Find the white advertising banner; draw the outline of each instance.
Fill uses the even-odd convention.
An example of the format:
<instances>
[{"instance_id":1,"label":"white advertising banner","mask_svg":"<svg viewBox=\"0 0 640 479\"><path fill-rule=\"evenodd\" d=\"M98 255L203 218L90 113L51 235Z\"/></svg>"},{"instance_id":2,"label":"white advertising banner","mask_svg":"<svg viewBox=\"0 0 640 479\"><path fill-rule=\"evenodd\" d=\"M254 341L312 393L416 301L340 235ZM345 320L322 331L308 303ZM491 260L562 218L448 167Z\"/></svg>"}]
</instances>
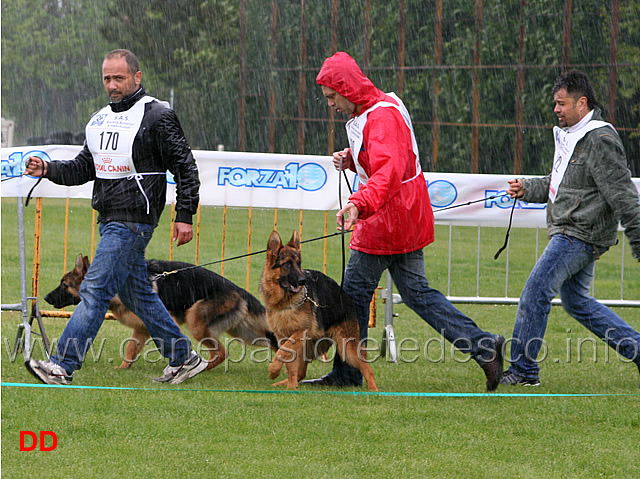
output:
<instances>
[{"instance_id":1,"label":"white advertising banner","mask_svg":"<svg viewBox=\"0 0 640 479\"><path fill-rule=\"evenodd\" d=\"M344 177L337 174L330 156L275 154L193 150L201 181L200 197L202 205L239 207L280 208L311 210L335 210L339 208L338 193L340 189L345 204L350 193ZM437 223L461 225L506 226L514 201L504 194L512 175L483 175L444 173L424 173ZM80 150L80 146L46 145L5 148L1 150L2 178L1 196L6 197L27 196L37 179L22 175L28 156L37 156L49 161L73 159ZM513 227L545 227L546 204L534 204L518 201L513 217ZM92 183L73 187L60 186L44 180L34 190L32 197L84 198L91 199ZM175 200L175 184L171 175L167 172L167 203ZM347 177L352 188L357 189L356 173L348 172ZM640 178L633 180L640 192ZM339 189L339 177L342 183Z\"/></svg>"}]
</instances>

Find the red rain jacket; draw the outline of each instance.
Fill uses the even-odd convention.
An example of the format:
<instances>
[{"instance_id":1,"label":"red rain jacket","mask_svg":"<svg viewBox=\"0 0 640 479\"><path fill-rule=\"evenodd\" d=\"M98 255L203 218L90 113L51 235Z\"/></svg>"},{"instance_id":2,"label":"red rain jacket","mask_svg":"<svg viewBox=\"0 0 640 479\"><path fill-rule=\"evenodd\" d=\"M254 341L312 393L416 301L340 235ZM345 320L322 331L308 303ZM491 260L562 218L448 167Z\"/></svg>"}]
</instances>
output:
<instances>
[{"instance_id":1,"label":"red rain jacket","mask_svg":"<svg viewBox=\"0 0 640 479\"><path fill-rule=\"evenodd\" d=\"M379 107L369 113L363 132L362 147L357 159L368 176L367 184L360 184L359 189L348 200L358 208L359 214L350 243L351 248L365 253L380 255L408 253L423 248L434 240L434 219L425 180L422 175L403 183L416 175L416 157L412 148L411 133L400 112L395 107ZM361 112L381 101L397 104L394 99L377 88L362 72L353 58L343 52L339 52L326 59L316 79L317 84L331 88L356 105L362 105Z\"/></svg>"}]
</instances>

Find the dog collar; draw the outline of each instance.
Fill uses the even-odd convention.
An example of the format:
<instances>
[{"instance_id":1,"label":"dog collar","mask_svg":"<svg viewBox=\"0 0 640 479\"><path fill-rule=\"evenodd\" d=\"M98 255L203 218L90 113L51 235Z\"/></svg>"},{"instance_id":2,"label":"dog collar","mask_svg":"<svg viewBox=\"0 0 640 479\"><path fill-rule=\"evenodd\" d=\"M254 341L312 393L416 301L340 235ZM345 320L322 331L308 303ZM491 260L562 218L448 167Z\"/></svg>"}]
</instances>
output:
<instances>
[{"instance_id":1,"label":"dog collar","mask_svg":"<svg viewBox=\"0 0 640 479\"><path fill-rule=\"evenodd\" d=\"M302 297L298 302L294 303L291 304L291 308L297 308L303 305L308 298L308 293L306 285L304 285L303 288L303 293Z\"/></svg>"},{"instance_id":2,"label":"dog collar","mask_svg":"<svg viewBox=\"0 0 640 479\"><path fill-rule=\"evenodd\" d=\"M302 306L307 300L317 307L319 307L319 305L308 295L308 291L306 286L307 285L303 286L303 293L302 297L298 302L294 303L291 304L290 308L298 308Z\"/></svg>"}]
</instances>

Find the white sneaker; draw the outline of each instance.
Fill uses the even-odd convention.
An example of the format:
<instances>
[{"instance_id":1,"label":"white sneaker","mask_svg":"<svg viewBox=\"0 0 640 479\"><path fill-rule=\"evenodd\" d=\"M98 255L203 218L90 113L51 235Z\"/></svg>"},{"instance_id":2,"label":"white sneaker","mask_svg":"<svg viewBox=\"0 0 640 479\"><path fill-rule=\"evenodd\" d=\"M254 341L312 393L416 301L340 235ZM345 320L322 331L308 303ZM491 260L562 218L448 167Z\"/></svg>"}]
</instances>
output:
<instances>
[{"instance_id":1,"label":"white sneaker","mask_svg":"<svg viewBox=\"0 0 640 479\"><path fill-rule=\"evenodd\" d=\"M155 382L163 382L171 384L179 384L189 378L191 378L203 371L207 368L208 364L205 360L194 351L192 349L189 359L179 366L174 367L172 366L167 366L164 370L162 376L154 379Z\"/></svg>"},{"instance_id":2,"label":"white sneaker","mask_svg":"<svg viewBox=\"0 0 640 479\"><path fill-rule=\"evenodd\" d=\"M62 367L51 361L34 360L30 358L29 361L25 361L25 365L28 371L45 384L64 385L68 385L72 384L73 374L69 375Z\"/></svg>"}]
</instances>

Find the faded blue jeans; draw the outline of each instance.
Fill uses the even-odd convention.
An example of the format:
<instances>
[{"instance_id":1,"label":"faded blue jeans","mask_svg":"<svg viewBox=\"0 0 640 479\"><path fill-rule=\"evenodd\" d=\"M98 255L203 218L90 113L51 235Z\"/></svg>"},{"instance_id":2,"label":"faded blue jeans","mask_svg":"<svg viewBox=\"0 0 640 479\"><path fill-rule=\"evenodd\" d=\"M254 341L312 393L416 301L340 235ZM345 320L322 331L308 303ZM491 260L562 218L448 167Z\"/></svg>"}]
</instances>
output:
<instances>
[{"instance_id":1,"label":"faded blue jeans","mask_svg":"<svg viewBox=\"0 0 640 479\"><path fill-rule=\"evenodd\" d=\"M69 373L81 368L84 359L103 322L111 300L117 293L123 303L142 320L162 355L170 359L170 366L177 366L185 362L189 356L191 348L190 340L184 336L151 286L148 280L145 258L145 249L152 236L154 225L134 223L109 222L100 224L99 230L101 237L96 253L83 281L79 292L81 300L74 311L58 342L56 354L51 356L51 360L62 367Z\"/></svg>"},{"instance_id":2,"label":"faded blue jeans","mask_svg":"<svg viewBox=\"0 0 640 479\"><path fill-rule=\"evenodd\" d=\"M535 265L523 289L518 307L511 346L511 365L509 370L524 378L537 379L539 375L539 367L536 359L542 346L552 299L559 293L563 309L598 337L602 339L625 358L639 362L640 335L613 311L589 295L590 284L594 276L595 262L598 256L606 252L609 248L598 248L569 236L558 234L553 236Z\"/></svg>"},{"instance_id":3,"label":"faded blue jeans","mask_svg":"<svg viewBox=\"0 0 640 479\"><path fill-rule=\"evenodd\" d=\"M368 335L368 324L371 299L378 285L383 272L388 269L404 303L415 312L426 322L462 352L471 354L474 359L492 360L495 356L495 338L493 334L483 331L469 318L453 306L451 302L439 291L430 287L426 278L423 251L421 249L410 253L390 255L372 255L355 250L351 250L349 262L345 270L343 289L351 297L355 304L360 328L360 340L366 339ZM339 385L362 385L362 377L359 371L345 363L336 354L330 375Z\"/></svg>"}]
</instances>

